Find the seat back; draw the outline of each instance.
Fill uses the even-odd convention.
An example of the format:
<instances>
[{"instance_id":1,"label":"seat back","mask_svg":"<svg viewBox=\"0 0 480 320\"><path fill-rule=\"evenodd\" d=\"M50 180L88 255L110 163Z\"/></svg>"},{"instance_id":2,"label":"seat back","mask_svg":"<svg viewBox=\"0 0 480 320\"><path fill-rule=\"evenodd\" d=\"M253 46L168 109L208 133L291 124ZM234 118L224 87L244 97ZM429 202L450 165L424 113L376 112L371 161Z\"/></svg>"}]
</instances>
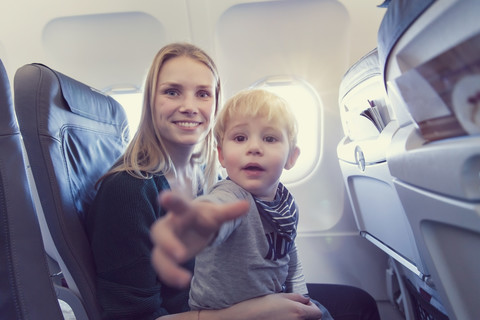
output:
<instances>
[{"instance_id":1,"label":"seat back","mask_svg":"<svg viewBox=\"0 0 480 320\"><path fill-rule=\"evenodd\" d=\"M40 64L31 64L21 67L17 72L14 80L15 106L19 123L39 198L41 212L44 216L47 227L42 233L53 242L47 244L46 252L59 264L70 292L78 298L81 305L73 307L77 318L100 319L101 311L95 295L95 268L88 239L84 228L83 219L96 193L95 184L99 177L106 172L123 151L126 145L128 135L126 114L122 107L113 99L88 86Z\"/></svg>"},{"instance_id":2,"label":"seat back","mask_svg":"<svg viewBox=\"0 0 480 320\"><path fill-rule=\"evenodd\" d=\"M392 269L388 271L387 284L387 293L391 302L403 311L407 320L413 319L413 312L401 274L422 284L429 274L419 250L411 227L396 191L387 161L388 149L392 139L399 126L397 119L391 111L391 104L385 91L379 59L378 50L374 49L359 60L346 72L340 84L339 97L340 114L345 135L337 147L337 153L346 188L360 234L396 261L391 260ZM401 294L400 298L395 295L397 281ZM394 272L399 273L398 277L393 277Z\"/></svg>"},{"instance_id":3,"label":"seat back","mask_svg":"<svg viewBox=\"0 0 480 320\"><path fill-rule=\"evenodd\" d=\"M389 150L388 162L389 170L394 178L394 185L410 224L420 251L431 276L430 281L434 286L450 320L467 320L480 319L480 307L478 300L480 293L480 260L477 255L480 245L480 186L478 176L480 165L480 113L478 96L480 85L480 71L475 66L479 64L480 26L476 13L480 10L480 2L474 0L456 1L438 1L426 0L418 1L396 0L388 8L379 30L379 37L389 41L391 45L385 48L384 79L395 115L405 120L393 137ZM411 20L410 9L420 5L426 10L416 11L415 19Z\"/></svg>"},{"instance_id":4,"label":"seat back","mask_svg":"<svg viewBox=\"0 0 480 320\"><path fill-rule=\"evenodd\" d=\"M0 204L0 318L5 319L63 319L62 315L49 274L39 226L30 191L26 172L21 139L13 107L9 81L2 62L0 61Z\"/></svg>"}]
</instances>

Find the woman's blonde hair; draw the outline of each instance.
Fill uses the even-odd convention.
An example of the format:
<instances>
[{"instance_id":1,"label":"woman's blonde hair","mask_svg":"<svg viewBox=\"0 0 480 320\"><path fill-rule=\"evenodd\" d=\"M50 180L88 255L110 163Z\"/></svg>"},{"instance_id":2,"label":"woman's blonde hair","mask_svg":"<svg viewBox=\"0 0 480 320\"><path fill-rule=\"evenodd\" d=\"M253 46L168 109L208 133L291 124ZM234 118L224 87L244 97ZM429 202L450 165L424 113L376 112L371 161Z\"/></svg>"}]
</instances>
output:
<instances>
[{"instance_id":1,"label":"woman's blonde hair","mask_svg":"<svg viewBox=\"0 0 480 320\"><path fill-rule=\"evenodd\" d=\"M217 116L214 131L215 139L218 146L221 146L228 123L232 119L239 117L265 117L269 122L286 128L290 149L291 150L296 147L297 141L298 125L295 117L287 101L281 97L271 92L264 89L247 89L239 92L229 99L227 101L222 109Z\"/></svg>"},{"instance_id":2,"label":"woman's blonde hair","mask_svg":"<svg viewBox=\"0 0 480 320\"><path fill-rule=\"evenodd\" d=\"M172 43L162 48L155 57L147 75L145 83L142 113L138 129L122 156L115 164L100 180L114 173L124 171L139 179L148 179L161 172L165 174L171 172L175 173L175 168L171 158L165 148L163 139L154 123L154 109L158 76L165 62L173 58L185 56L205 64L211 71L216 81L215 94L215 109L214 113L216 116L221 97L221 85L218 70L213 60L201 49L189 43ZM214 184L218 177L217 168L217 156L212 129L210 130L205 139L197 148L191 159L197 179L193 179L195 189L205 189Z\"/></svg>"}]
</instances>

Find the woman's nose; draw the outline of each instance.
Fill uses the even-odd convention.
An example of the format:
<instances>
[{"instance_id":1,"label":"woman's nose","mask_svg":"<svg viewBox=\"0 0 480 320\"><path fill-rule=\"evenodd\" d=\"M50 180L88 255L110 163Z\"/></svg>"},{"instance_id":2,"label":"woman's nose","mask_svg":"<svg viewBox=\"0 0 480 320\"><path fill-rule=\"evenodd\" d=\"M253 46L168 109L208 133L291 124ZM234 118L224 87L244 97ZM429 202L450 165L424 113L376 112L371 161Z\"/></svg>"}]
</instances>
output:
<instances>
[{"instance_id":1,"label":"woman's nose","mask_svg":"<svg viewBox=\"0 0 480 320\"><path fill-rule=\"evenodd\" d=\"M196 104L195 97L194 97L190 95L186 95L185 94L184 99L181 100L181 105L179 111L183 113L190 114L194 114L198 113L198 108L197 110Z\"/></svg>"}]
</instances>

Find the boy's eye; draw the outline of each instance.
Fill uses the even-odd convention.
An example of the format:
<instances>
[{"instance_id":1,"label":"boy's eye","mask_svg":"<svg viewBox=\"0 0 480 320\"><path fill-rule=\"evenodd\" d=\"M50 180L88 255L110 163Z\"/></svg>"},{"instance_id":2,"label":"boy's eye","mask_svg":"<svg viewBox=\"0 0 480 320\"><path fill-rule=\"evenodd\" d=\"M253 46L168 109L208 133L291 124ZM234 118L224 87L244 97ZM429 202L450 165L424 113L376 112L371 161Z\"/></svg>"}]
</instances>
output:
<instances>
[{"instance_id":1,"label":"boy's eye","mask_svg":"<svg viewBox=\"0 0 480 320\"><path fill-rule=\"evenodd\" d=\"M238 142L242 142L246 141L246 137L244 136L235 136L234 139L234 141Z\"/></svg>"},{"instance_id":2,"label":"boy's eye","mask_svg":"<svg viewBox=\"0 0 480 320\"><path fill-rule=\"evenodd\" d=\"M269 143L272 143L277 141L278 140L274 137L272 136L268 136L264 138L265 141Z\"/></svg>"}]
</instances>

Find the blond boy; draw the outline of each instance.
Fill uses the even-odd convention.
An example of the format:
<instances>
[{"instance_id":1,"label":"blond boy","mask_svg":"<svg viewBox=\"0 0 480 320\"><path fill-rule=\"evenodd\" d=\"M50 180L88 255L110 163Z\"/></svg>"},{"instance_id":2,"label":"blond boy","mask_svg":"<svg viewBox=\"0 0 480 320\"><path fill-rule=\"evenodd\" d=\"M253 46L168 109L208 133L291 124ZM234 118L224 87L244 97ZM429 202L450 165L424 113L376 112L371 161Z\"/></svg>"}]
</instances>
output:
<instances>
[{"instance_id":1,"label":"blond boy","mask_svg":"<svg viewBox=\"0 0 480 320\"><path fill-rule=\"evenodd\" d=\"M248 299L274 293L291 292L308 295L307 288L295 245L296 229L298 221L298 210L293 197L279 180L284 169L293 168L300 152L296 144L297 130L297 123L285 100L267 90L254 89L242 91L228 100L218 116L214 131L217 143L220 163L226 170L228 177L213 187L208 194L194 201L210 201L216 203L227 203L246 199L250 205L250 210L247 215L222 225L214 242L197 256L193 279L191 285L189 305L193 310L212 309L222 309ZM324 307L317 303L323 314L322 319L331 319L330 315Z\"/></svg>"}]
</instances>

